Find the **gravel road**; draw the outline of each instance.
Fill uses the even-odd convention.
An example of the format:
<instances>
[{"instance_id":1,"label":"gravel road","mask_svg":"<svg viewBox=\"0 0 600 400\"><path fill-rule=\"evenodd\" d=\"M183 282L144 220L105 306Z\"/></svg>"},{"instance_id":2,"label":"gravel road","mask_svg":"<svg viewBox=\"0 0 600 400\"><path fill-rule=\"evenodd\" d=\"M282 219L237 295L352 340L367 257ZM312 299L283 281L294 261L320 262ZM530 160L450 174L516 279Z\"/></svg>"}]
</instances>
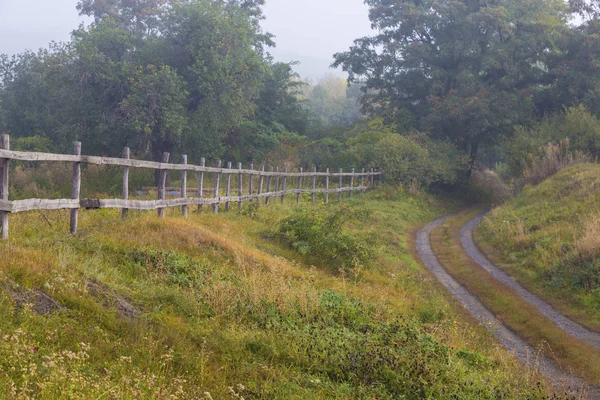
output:
<instances>
[{"instance_id":1,"label":"gravel road","mask_svg":"<svg viewBox=\"0 0 600 400\"><path fill-rule=\"evenodd\" d=\"M483 325L488 328L501 343L506 348L515 354L521 362L528 366L536 368L551 381L567 388L570 393L578 398L585 398L585 392L588 399L600 399L600 391L596 388L591 387L581 379L565 372L561 369L551 360L533 348L517 335L502 324L484 305L453 278L448 273L440 263L433 251L430 241L430 234L433 229L442 224L451 217L445 217L435 221L427 226L417 234L416 246L421 258L424 263L440 282L454 297L458 299L465 309Z\"/></svg>"}]
</instances>

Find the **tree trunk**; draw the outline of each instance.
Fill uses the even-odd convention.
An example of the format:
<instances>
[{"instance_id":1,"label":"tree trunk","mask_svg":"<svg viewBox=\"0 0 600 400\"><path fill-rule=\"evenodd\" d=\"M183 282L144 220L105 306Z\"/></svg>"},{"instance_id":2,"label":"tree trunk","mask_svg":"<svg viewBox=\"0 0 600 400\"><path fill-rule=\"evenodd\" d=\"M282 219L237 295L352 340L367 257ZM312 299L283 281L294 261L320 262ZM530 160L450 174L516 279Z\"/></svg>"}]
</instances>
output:
<instances>
[{"instance_id":1,"label":"tree trunk","mask_svg":"<svg viewBox=\"0 0 600 400\"><path fill-rule=\"evenodd\" d=\"M467 179L470 181L476 160L479 147L479 139L475 139L471 141L470 146L470 152L469 167Z\"/></svg>"}]
</instances>

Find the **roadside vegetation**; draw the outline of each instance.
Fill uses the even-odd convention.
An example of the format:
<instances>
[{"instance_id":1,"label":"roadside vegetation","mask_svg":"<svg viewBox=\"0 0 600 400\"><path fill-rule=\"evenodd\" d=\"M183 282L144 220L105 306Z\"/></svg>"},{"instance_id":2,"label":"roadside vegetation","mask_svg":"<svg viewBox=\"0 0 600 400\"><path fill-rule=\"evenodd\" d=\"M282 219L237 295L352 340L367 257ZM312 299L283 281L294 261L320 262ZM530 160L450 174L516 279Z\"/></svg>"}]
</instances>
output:
<instances>
[{"instance_id":1,"label":"roadside vegetation","mask_svg":"<svg viewBox=\"0 0 600 400\"><path fill-rule=\"evenodd\" d=\"M427 195L412 196L389 189L346 200L344 208L332 205L309 211L278 205L220 215L204 213L185 219L171 214L161 222L151 213L131 213L130 219L121 222L117 212L83 212L79 237L65 235L66 213L58 212L14 216L11 242L1 244L0 341L0 384L2 397L141 398L396 398L512 397L543 398L545 384L535 371L525 371L514 358L498 346L484 330L467 324L410 253L408 244L413 228L444 212L441 204ZM333 269L325 262L311 264L297 243L270 237L274 227L288 233L291 220L303 220L303 229L319 236L320 217L338 219L341 212L348 209L363 213L366 217L350 220L342 235L369 248L371 262L362 264L339 260L347 268ZM315 259L331 257L330 247L311 251Z\"/></svg>"},{"instance_id":2,"label":"roadside vegetation","mask_svg":"<svg viewBox=\"0 0 600 400\"><path fill-rule=\"evenodd\" d=\"M480 244L492 259L535 293L587 327L600 331L600 166L600 74L600 7L591 1L450 1L366 0L375 35L357 39L352 47L333 56L333 64L348 74L347 80L328 75L312 86L294 72L295 63L277 62L269 53L276 36L262 30L264 0L79 0L76 10L93 21L74 30L70 41L12 56L0 55L0 133L10 135L13 150L70 153L73 141L83 141L83 155L119 156L126 145L134 158L159 160L166 151L176 163L185 154L194 165L203 157L211 167L217 160L285 169L379 169L383 174L377 190L336 203L302 206L245 204L242 212L213 215L207 208L185 220L173 209L163 221L151 213L131 212L124 222L117 211L82 211L78 237L67 235L67 211L11 215L11 239L0 244L0 398L100 398L288 399L349 398L539 398L556 395L535 369L525 368L465 312L418 262L412 238L419 227L466 204L492 204L495 208L476 233ZM600 386L600 353L566 334L469 260L458 243L458 228L483 208L466 210L432 233L435 252L451 273L501 318L502 322L566 368ZM71 166L36 162L10 162L9 199L70 197ZM122 169L85 165L81 197L120 197ZM129 185L133 197L155 198L156 174L132 168ZM168 173L167 186L176 187L180 174Z\"/></svg>"},{"instance_id":3,"label":"roadside vegetation","mask_svg":"<svg viewBox=\"0 0 600 400\"><path fill-rule=\"evenodd\" d=\"M600 166L593 164L580 164L566 169L536 186L525 188L522 193L502 206L492 211L476 231L478 243L494 261L512 275L561 311L589 328L600 332Z\"/></svg>"}]
</instances>

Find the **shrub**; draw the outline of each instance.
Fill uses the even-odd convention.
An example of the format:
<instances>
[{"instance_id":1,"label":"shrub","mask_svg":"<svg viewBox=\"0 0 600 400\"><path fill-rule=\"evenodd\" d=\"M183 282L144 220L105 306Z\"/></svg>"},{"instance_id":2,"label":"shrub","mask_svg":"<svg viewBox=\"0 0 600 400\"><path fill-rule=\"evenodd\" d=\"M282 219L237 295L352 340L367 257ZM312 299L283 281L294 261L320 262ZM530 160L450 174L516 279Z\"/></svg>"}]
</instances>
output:
<instances>
[{"instance_id":1,"label":"shrub","mask_svg":"<svg viewBox=\"0 0 600 400\"><path fill-rule=\"evenodd\" d=\"M13 162L10 169L9 189L10 199L36 198L70 198L72 189L72 164L68 163L36 162ZM108 166L85 164L82 167L82 190L81 197L96 197L117 196L121 194L122 188L122 168L114 166ZM153 186L153 170L138 168L131 168L129 178L130 194L144 186Z\"/></svg>"},{"instance_id":2,"label":"shrub","mask_svg":"<svg viewBox=\"0 0 600 400\"><path fill-rule=\"evenodd\" d=\"M496 172L486 168L478 167L473 169L471 180L472 185L479 189L483 197L490 201L497 203L503 202L507 200L511 197L512 193L510 189Z\"/></svg>"},{"instance_id":3,"label":"shrub","mask_svg":"<svg viewBox=\"0 0 600 400\"><path fill-rule=\"evenodd\" d=\"M522 177L515 182L517 189L521 188L526 185L535 185L547 178L557 173L568 166L580 163L590 162L591 158L583 153L578 151L571 151L570 141L568 138L557 143L550 143L542 148L539 155L530 155Z\"/></svg>"},{"instance_id":4,"label":"shrub","mask_svg":"<svg viewBox=\"0 0 600 400\"><path fill-rule=\"evenodd\" d=\"M11 145L14 150L22 151L43 152L52 152L54 149L54 145L51 139L46 137L38 136L31 137L27 137L17 138L12 141Z\"/></svg>"},{"instance_id":5,"label":"shrub","mask_svg":"<svg viewBox=\"0 0 600 400\"><path fill-rule=\"evenodd\" d=\"M349 221L360 216L365 211L355 210L345 207L332 212L324 207L316 208L306 207L297 210L290 216L280 221L275 233L276 237L306 258L310 263L336 271L342 269L346 271L369 266L369 261L373 251L366 241L348 232L344 231L343 227Z\"/></svg>"},{"instance_id":6,"label":"shrub","mask_svg":"<svg viewBox=\"0 0 600 400\"><path fill-rule=\"evenodd\" d=\"M584 153L591 159L600 157L600 119L589 112L585 106L581 105L567 109L562 113L557 113L546 118L530 127L518 127L513 137L506 142L507 150L507 164L512 176L519 177L530 168L532 159L555 155L557 149L551 149L548 144L552 143L560 148L568 141L568 149L574 153ZM551 154L546 154L549 150Z\"/></svg>"},{"instance_id":7,"label":"shrub","mask_svg":"<svg viewBox=\"0 0 600 400\"><path fill-rule=\"evenodd\" d=\"M368 127L349 141L349 145L344 154L347 163L357 165L364 165L375 168L380 168L384 173L384 182L396 185L401 185L407 188L417 185L422 188L427 189L433 186L451 186L457 184L466 175L467 165L467 157L449 142L434 140L419 132L414 131L405 135L395 133L393 129L386 126L379 119L369 123Z\"/></svg>"}]
</instances>

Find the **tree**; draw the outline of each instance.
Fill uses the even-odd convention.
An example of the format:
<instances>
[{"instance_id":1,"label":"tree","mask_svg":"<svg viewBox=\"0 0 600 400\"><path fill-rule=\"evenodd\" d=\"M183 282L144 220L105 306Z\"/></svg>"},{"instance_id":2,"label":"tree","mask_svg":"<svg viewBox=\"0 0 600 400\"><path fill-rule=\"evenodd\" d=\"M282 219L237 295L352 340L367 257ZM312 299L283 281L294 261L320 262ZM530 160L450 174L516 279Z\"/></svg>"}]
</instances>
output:
<instances>
[{"instance_id":1,"label":"tree","mask_svg":"<svg viewBox=\"0 0 600 400\"><path fill-rule=\"evenodd\" d=\"M165 17L161 37L157 38L156 52L152 53L150 59L161 58L182 77L188 92L186 111L188 119L185 136L185 147L192 149L195 155L214 158L221 157L225 151L225 140L228 134L253 117L262 85L269 70L269 65L257 49L263 40L247 10L225 2L215 2L204 0L174 6L172 11Z\"/></svg>"},{"instance_id":2,"label":"tree","mask_svg":"<svg viewBox=\"0 0 600 400\"><path fill-rule=\"evenodd\" d=\"M378 34L358 39L349 51L336 54L334 66L340 66L349 73L351 83L364 79L365 94L364 109L372 114L384 116L388 123L393 123L407 131L415 128L428 131L432 136L449 138L471 154L471 163L475 160L480 145L495 143L502 135L510 134L515 124L522 123L533 115L533 99L546 73L546 59L556 51L555 40L567 29L568 9L560 0L531 0L527 2L502 0L459 0L450 2L434 0L365 0L370 8L370 19Z\"/></svg>"},{"instance_id":3,"label":"tree","mask_svg":"<svg viewBox=\"0 0 600 400\"><path fill-rule=\"evenodd\" d=\"M359 102L360 92L360 84L354 84L349 87L346 79L332 75L328 75L320 79L318 83L306 90L307 104L308 108L316 117L314 132L310 132L312 137L319 136L323 134L327 127L338 126L348 127L357 122L360 118L360 106Z\"/></svg>"},{"instance_id":4,"label":"tree","mask_svg":"<svg viewBox=\"0 0 600 400\"><path fill-rule=\"evenodd\" d=\"M159 161L163 152L179 154L183 152L196 159L203 157L214 159L226 156L244 162L262 159L284 141L288 144L301 139L308 126L308 113L298 95L302 85L291 64L273 62L265 49L272 44L272 36L261 29L263 0L81 0L78 5L80 13L95 17L93 22L74 31L70 42L51 46L48 50L0 58L0 127L16 138L34 136L50 139L58 151L69 151L72 140L84 141L86 154L118 155L124 146L132 147L137 157L150 157Z\"/></svg>"},{"instance_id":5,"label":"tree","mask_svg":"<svg viewBox=\"0 0 600 400\"><path fill-rule=\"evenodd\" d=\"M539 95L536 102L539 116L543 116L555 112L560 112L567 108L583 104L594 114L600 116L600 20L592 19L574 27L563 35L559 43L562 51L549 57L547 62L548 72L545 82L545 88Z\"/></svg>"},{"instance_id":6,"label":"tree","mask_svg":"<svg viewBox=\"0 0 600 400\"><path fill-rule=\"evenodd\" d=\"M159 29L161 16L165 14L172 3L179 0L80 0L77 5L77 9L81 15L89 16L94 18L95 24L107 19L115 21L119 26L139 35L140 39L145 36L153 34Z\"/></svg>"}]
</instances>

